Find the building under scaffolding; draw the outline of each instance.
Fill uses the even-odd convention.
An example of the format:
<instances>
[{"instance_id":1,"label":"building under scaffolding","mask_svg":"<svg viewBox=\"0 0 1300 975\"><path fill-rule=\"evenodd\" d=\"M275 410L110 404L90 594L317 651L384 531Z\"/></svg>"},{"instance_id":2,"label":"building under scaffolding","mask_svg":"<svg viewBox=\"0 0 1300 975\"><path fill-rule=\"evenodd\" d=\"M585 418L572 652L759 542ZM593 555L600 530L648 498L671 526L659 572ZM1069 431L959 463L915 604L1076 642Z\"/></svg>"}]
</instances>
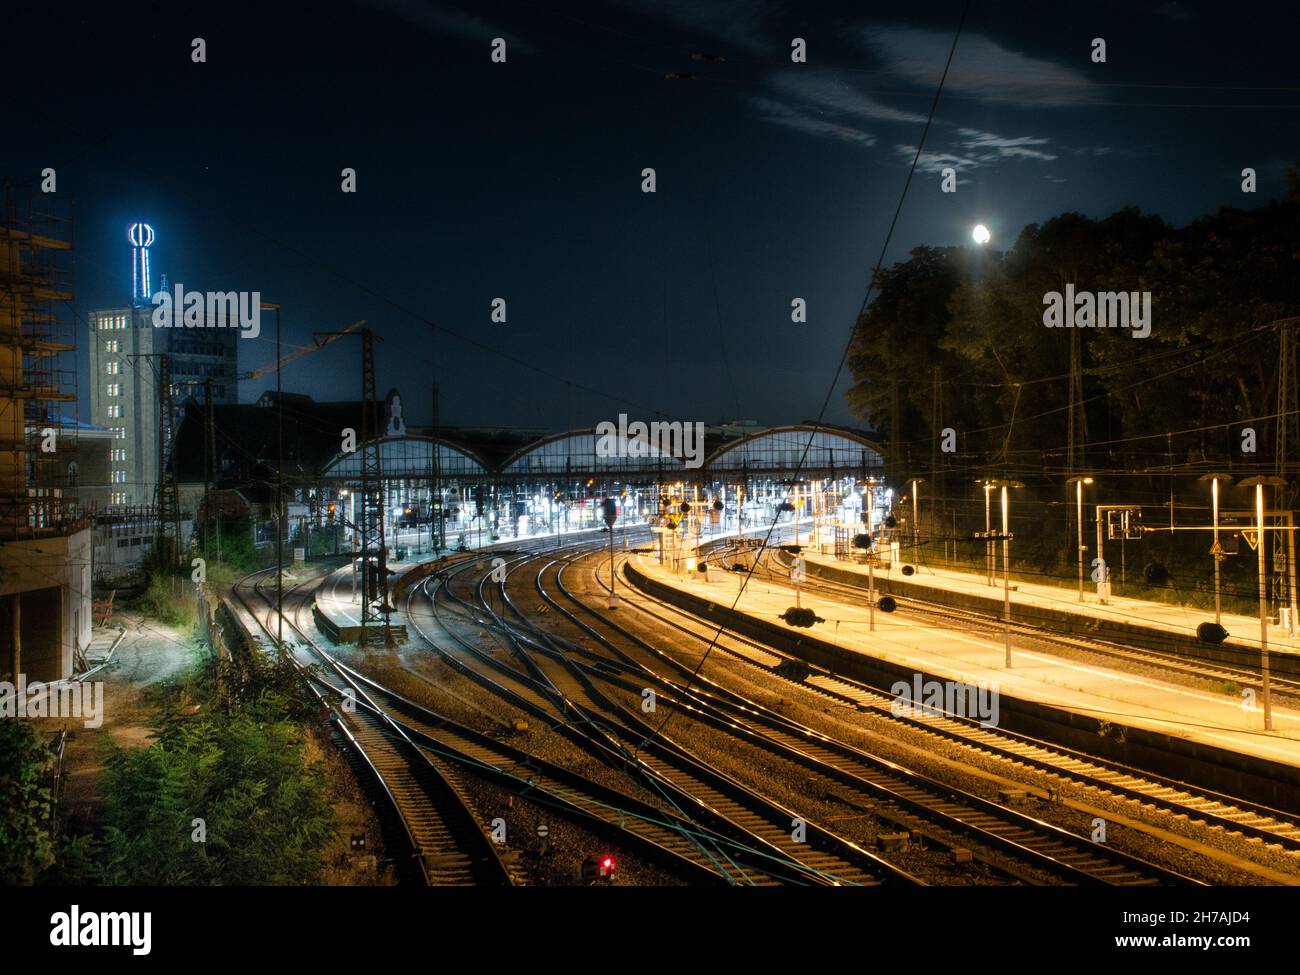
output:
<instances>
[{"instance_id":1,"label":"building under scaffolding","mask_svg":"<svg viewBox=\"0 0 1300 975\"><path fill-rule=\"evenodd\" d=\"M72 208L51 194L16 191L6 184L0 221L0 670L8 679L51 680L69 676L90 638L91 534L73 498L76 470L67 464L68 438L76 436L76 423L64 422L64 405L76 401L74 329L72 311Z\"/></svg>"}]
</instances>

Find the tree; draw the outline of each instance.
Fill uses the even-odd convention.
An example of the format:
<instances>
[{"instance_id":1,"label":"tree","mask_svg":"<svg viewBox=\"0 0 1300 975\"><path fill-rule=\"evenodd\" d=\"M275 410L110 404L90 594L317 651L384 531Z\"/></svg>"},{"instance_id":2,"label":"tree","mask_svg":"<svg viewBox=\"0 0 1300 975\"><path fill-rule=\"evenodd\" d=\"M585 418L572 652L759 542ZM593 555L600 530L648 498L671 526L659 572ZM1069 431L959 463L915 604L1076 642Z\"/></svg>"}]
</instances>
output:
<instances>
[{"instance_id":1,"label":"tree","mask_svg":"<svg viewBox=\"0 0 1300 975\"><path fill-rule=\"evenodd\" d=\"M56 757L48 738L28 721L12 718L0 718L0 884L31 884L39 873L54 861L54 848L51 835L52 793L50 788Z\"/></svg>"}]
</instances>

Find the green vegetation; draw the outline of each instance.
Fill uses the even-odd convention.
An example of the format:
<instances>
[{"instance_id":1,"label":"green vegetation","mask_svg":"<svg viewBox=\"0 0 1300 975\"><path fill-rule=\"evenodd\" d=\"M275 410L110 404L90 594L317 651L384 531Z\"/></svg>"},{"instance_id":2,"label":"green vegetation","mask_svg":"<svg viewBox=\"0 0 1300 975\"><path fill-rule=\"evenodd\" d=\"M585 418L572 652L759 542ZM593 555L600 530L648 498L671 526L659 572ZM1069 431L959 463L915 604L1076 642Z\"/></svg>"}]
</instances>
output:
<instances>
[{"instance_id":1,"label":"green vegetation","mask_svg":"<svg viewBox=\"0 0 1300 975\"><path fill-rule=\"evenodd\" d=\"M208 575L211 580L214 566L218 564L232 568L236 577L249 573L267 564L264 556L257 552L252 539L252 521L248 518L226 514L217 519L203 522L196 545L207 561Z\"/></svg>"},{"instance_id":2,"label":"green vegetation","mask_svg":"<svg viewBox=\"0 0 1300 975\"><path fill-rule=\"evenodd\" d=\"M193 587L186 576L154 570L150 573L148 586L138 601L136 607L140 612L160 622L179 628L190 629L196 625L196 601Z\"/></svg>"},{"instance_id":3,"label":"green vegetation","mask_svg":"<svg viewBox=\"0 0 1300 975\"><path fill-rule=\"evenodd\" d=\"M147 747L124 749L110 743L103 782L104 805L96 834L64 838L56 867L44 878L50 882L82 884L208 885L301 884L320 881L325 867L324 848L335 836L338 822L328 797L328 778L320 762L312 761L308 727L314 712L312 698L289 664L262 664L233 695L211 664L183 688L166 691L154 723L155 739Z\"/></svg>"},{"instance_id":4,"label":"green vegetation","mask_svg":"<svg viewBox=\"0 0 1300 975\"><path fill-rule=\"evenodd\" d=\"M51 836L51 820L53 797L50 789L56 756L48 738L27 720L13 718L0 720L0 885L27 884L54 861L54 846Z\"/></svg>"}]
</instances>

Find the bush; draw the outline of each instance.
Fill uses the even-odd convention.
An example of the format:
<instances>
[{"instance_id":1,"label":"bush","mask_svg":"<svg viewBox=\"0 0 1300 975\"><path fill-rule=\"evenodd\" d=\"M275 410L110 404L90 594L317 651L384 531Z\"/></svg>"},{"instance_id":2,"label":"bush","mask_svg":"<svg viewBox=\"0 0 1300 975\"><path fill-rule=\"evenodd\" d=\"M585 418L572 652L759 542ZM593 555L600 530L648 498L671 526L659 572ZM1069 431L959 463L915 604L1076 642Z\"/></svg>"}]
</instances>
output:
<instances>
[{"instance_id":1,"label":"bush","mask_svg":"<svg viewBox=\"0 0 1300 975\"><path fill-rule=\"evenodd\" d=\"M50 786L56 757L47 737L28 721L16 718L0 719L0 885L30 884L39 873L54 861L54 849L50 826L53 802Z\"/></svg>"},{"instance_id":2,"label":"bush","mask_svg":"<svg viewBox=\"0 0 1300 975\"><path fill-rule=\"evenodd\" d=\"M155 723L156 739L145 748L123 749L111 744L102 791L105 799L100 831L96 836L69 838L60 849L59 883L190 885L304 884L319 880L325 866L323 850L336 834L337 821L327 794L327 780L319 763L308 759L307 728L286 716L304 711L301 680L273 667L267 670L257 692L227 714L217 708L212 669L208 668L200 681L173 695ZM201 698L197 711L192 702L195 694Z\"/></svg>"},{"instance_id":3,"label":"bush","mask_svg":"<svg viewBox=\"0 0 1300 975\"><path fill-rule=\"evenodd\" d=\"M137 604L139 611L160 622L177 627L193 627L196 623L195 593L188 577L154 572L149 576L149 584Z\"/></svg>"}]
</instances>

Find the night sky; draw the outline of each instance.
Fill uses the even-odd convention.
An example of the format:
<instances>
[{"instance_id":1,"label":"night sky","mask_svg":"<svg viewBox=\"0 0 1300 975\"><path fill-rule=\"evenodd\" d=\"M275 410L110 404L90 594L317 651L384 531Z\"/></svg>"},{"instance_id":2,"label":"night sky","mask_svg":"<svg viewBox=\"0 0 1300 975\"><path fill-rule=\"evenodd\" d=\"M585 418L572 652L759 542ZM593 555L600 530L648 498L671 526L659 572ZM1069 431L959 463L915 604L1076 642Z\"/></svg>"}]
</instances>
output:
<instances>
[{"instance_id":1,"label":"night sky","mask_svg":"<svg viewBox=\"0 0 1300 975\"><path fill-rule=\"evenodd\" d=\"M129 4L91 12L56 2L9 10L0 44L7 77L0 175L30 185L48 165L76 204L77 315L82 346L87 311L126 303L131 283L126 224L140 218L155 226L154 269L195 290L256 290L284 307L287 343L364 318L380 333L379 386L403 391L409 420L427 421L430 383L441 384L444 424L559 429L616 417L751 418L771 424L817 417L893 215L963 4L829 4L676 0L553 5L370 0L349 5ZM1300 158L1295 4L973 2L932 128L887 255L894 262L919 245L965 244L976 221L991 227L994 246L1009 246L1023 226L1072 209L1096 217L1133 204L1180 225L1225 205L1253 207L1284 194L1283 168ZM359 396L358 346L335 345L286 369L285 388L329 400ZM241 369L273 361L273 334L241 342ZM939 168L959 169L958 193L941 194ZM808 64L790 63L791 38L807 39ZM1242 195L1240 170L1257 169L1259 193ZM825 419L854 423L838 392ZM808 324L790 322L793 297L808 300ZM340 192L342 168L357 169L358 193ZM658 193L641 193L641 169L657 169ZM507 299L508 323L490 322L490 301ZM506 64L489 60L494 36L508 40ZM1107 63L1090 61L1092 38L1107 40ZM207 41L207 64L190 61L193 37ZM246 402L268 387L266 379L240 385Z\"/></svg>"}]
</instances>

